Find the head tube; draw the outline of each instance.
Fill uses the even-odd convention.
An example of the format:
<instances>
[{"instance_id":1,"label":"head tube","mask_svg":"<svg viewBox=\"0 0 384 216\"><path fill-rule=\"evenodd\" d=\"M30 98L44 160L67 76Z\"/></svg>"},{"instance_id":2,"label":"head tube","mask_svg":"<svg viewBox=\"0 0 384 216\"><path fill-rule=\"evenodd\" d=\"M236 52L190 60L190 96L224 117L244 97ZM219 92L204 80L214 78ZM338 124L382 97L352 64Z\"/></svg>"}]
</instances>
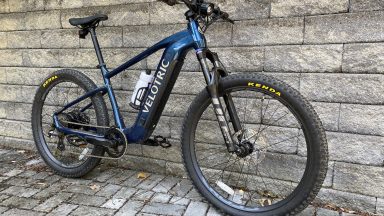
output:
<instances>
[{"instance_id":1,"label":"head tube","mask_svg":"<svg viewBox=\"0 0 384 216\"><path fill-rule=\"evenodd\" d=\"M204 36L199 30L199 26L197 21L192 19L191 19L188 25L188 29L190 32L193 38L194 42L195 42L194 47L196 50L206 48L206 41Z\"/></svg>"}]
</instances>

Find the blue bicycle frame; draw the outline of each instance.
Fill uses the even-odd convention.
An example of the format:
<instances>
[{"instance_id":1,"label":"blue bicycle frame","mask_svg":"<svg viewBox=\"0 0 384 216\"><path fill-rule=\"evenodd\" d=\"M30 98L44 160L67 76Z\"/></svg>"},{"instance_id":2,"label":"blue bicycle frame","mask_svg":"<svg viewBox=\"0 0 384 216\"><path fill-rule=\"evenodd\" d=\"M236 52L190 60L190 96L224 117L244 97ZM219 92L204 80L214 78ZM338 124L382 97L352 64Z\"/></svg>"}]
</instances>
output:
<instances>
[{"instance_id":1,"label":"blue bicycle frame","mask_svg":"<svg viewBox=\"0 0 384 216\"><path fill-rule=\"evenodd\" d=\"M94 28L90 29L91 35L95 48L105 85L87 93L79 98L69 103L61 109L53 114L53 118L54 124L57 130L67 135L76 135L86 139L103 139L105 135L84 131L74 130L63 126L58 119L58 115L78 103L99 93L108 94L112 108L116 127L124 131L129 143L141 143L147 139L152 133L156 126L173 87L182 67L186 54L194 48L197 53L206 48L206 41L204 35L200 33L197 21L190 19L186 30L179 32L159 42L112 71L108 71L104 62L97 39ZM132 127L126 128L125 124L119 109L110 80L111 78L151 55L159 50L165 49L155 74L155 80L144 98L144 103L139 112L135 122ZM90 104L80 110L84 111L93 105ZM204 69L205 77L209 76L209 72Z\"/></svg>"}]
</instances>

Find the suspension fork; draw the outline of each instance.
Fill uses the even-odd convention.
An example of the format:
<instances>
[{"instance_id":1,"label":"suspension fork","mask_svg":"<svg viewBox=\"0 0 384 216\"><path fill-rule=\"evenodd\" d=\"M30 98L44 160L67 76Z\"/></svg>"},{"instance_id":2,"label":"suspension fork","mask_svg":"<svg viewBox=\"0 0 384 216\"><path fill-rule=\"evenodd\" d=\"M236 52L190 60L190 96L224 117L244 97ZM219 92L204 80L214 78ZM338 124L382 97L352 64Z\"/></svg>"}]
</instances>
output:
<instances>
[{"instance_id":1,"label":"suspension fork","mask_svg":"<svg viewBox=\"0 0 384 216\"><path fill-rule=\"evenodd\" d=\"M213 53L207 50L198 50L196 53L202 69L204 74L205 79L207 84L207 88L211 97L212 102L218 122L226 144L227 148L229 152L236 152L239 141L237 138L232 137L230 128L226 117L223 111L223 107L222 103L219 98L219 80L220 76L226 76L226 72L220 75L217 69L221 66L216 53ZM233 125L235 132L241 131L241 126L233 101L231 95L224 94L223 96L229 115L231 121ZM214 70L210 73L207 62L207 57L206 52L208 52L208 58L214 65Z\"/></svg>"}]
</instances>

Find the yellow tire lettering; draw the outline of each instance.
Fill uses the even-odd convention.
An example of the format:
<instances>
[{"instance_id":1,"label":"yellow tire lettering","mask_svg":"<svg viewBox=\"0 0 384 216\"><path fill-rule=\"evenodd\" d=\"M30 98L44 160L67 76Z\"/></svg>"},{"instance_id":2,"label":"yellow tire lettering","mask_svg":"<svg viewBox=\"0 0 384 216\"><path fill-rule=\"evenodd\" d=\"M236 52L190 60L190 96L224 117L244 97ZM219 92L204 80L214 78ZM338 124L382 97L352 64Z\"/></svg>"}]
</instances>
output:
<instances>
[{"instance_id":1,"label":"yellow tire lettering","mask_svg":"<svg viewBox=\"0 0 384 216\"><path fill-rule=\"evenodd\" d=\"M252 82L248 82L248 86L250 87L254 87L264 89L270 91L271 93L275 93L277 96L281 96L281 92L275 91L277 90L268 86L257 83Z\"/></svg>"}]
</instances>

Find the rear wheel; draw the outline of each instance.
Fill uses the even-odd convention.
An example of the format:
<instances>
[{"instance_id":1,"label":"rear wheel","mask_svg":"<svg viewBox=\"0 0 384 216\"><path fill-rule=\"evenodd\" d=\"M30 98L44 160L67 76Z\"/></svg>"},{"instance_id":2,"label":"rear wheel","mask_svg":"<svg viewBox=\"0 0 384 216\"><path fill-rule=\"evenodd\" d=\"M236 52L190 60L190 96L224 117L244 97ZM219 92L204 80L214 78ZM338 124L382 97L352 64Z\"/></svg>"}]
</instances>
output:
<instances>
[{"instance_id":1,"label":"rear wheel","mask_svg":"<svg viewBox=\"0 0 384 216\"><path fill-rule=\"evenodd\" d=\"M241 131L234 133L234 128L230 125L233 137L238 137L242 153L229 153L227 149L211 104L209 93L205 90L196 97L190 108L184 121L182 135L182 150L184 162L191 179L199 192L214 205L223 211L232 215L293 215L301 211L314 199L322 185L327 169L328 154L326 138L321 122L311 105L295 90L286 84L271 77L261 74L255 75L240 75L226 77L220 81L220 93L232 96L242 127ZM230 119L226 109L225 116Z\"/></svg>"},{"instance_id":2,"label":"rear wheel","mask_svg":"<svg viewBox=\"0 0 384 216\"><path fill-rule=\"evenodd\" d=\"M90 171L100 162L99 158L90 157L86 155L103 156L105 151L104 147L94 146L74 136L67 136L57 131L53 124L53 113L58 110L68 103L90 91L97 87L87 76L77 71L71 70L60 70L50 75L41 85L38 89L34 99L32 110L32 127L35 144L41 156L47 164L58 174L67 177L79 177L85 175ZM107 110L105 103L101 95L97 94L68 109L58 116L64 126L77 130L89 130L90 128L86 126L81 126L80 124L103 126L108 126L109 122ZM89 103L93 104L89 109L82 111L80 110ZM77 122L79 125L71 124L65 122Z\"/></svg>"}]
</instances>

